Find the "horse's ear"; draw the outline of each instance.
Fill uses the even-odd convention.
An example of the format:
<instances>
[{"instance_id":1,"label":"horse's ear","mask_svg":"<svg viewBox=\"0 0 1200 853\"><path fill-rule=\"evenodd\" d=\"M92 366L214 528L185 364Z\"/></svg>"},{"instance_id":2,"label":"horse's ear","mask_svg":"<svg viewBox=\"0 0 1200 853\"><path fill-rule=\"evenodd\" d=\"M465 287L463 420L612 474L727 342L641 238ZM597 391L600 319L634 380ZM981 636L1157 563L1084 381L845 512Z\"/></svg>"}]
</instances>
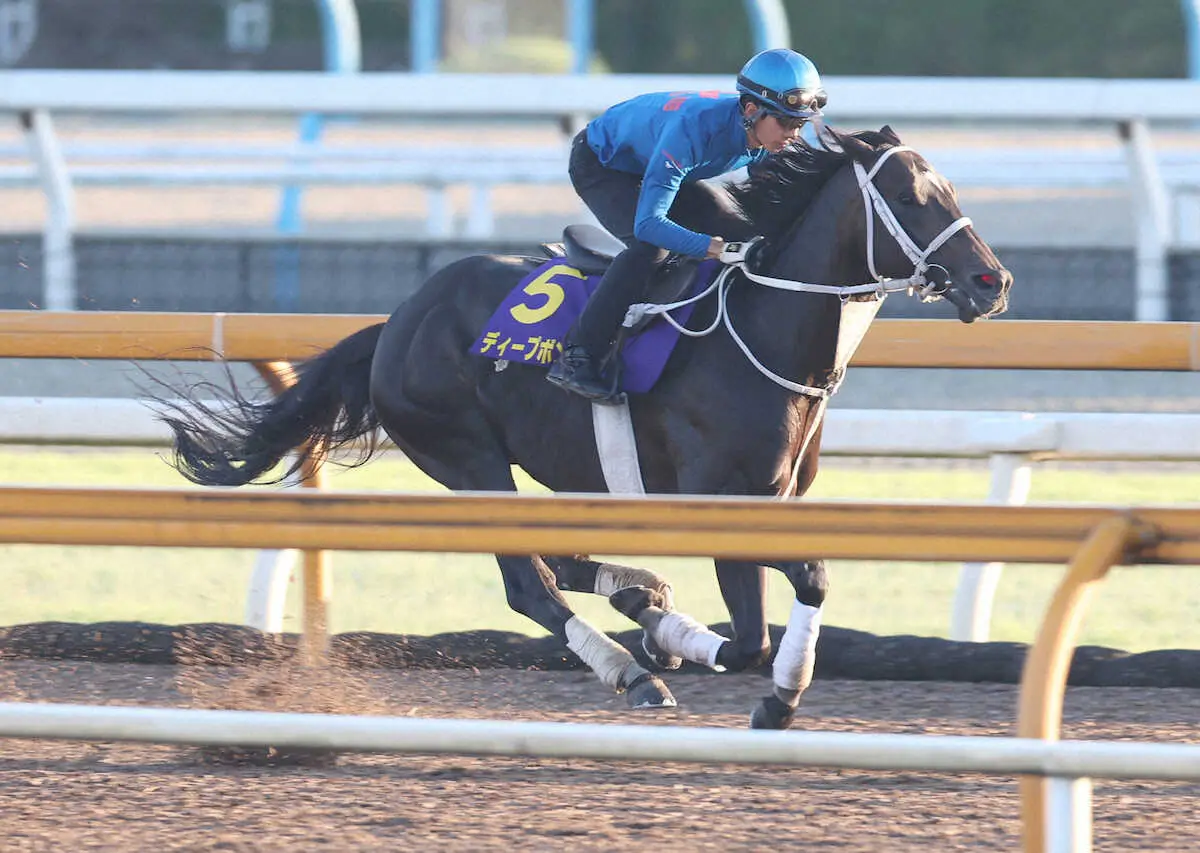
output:
<instances>
[{"instance_id":1,"label":"horse's ear","mask_svg":"<svg viewBox=\"0 0 1200 853\"><path fill-rule=\"evenodd\" d=\"M884 125L880 130L880 134L888 143L895 145L901 145L901 140L889 125Z\"/></svg>"},{"instance_id":2,"label":"horse's ear","mask_svg":"<svg viewBox=\"0 0 1200 853\"><path fill-rule=\"evenodd\" d=\"M859 162L863 162L869 159L875 153L875 147L858 136L853 134L848 134L839 138L843 151Z\"/></svg>"}]
</instances>

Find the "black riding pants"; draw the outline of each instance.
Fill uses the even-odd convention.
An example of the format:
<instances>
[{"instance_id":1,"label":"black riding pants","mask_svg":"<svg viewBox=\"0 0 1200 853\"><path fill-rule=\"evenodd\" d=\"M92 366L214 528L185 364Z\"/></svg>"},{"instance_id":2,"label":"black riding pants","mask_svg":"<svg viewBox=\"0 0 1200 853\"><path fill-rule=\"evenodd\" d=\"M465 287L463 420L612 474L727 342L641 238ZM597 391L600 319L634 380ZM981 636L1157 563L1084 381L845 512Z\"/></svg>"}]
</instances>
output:
<instances>
[{"instance_id":1,"label":"black riding pants","mask_svg":"<svg viewBox=\"0 0 1200 853\"><path fill-rule=\"evenodd\" d=\"M610 266L579 320L572 336L572 342L581 345L596 358L605 354L616 335L628 306L640 298L656 268L667 257L667 250L639 240L634 235L634 222L641 186L641 176L605 167L588 144L585 129L575 137L570 155L569 174L575 190L600 223L627 247ZM718 185L696 182L683 184L669 212L670 219L688 229L732 241L748 239L752 234L745 221L740 218L727 191Z\"/></svg>"}]
</instances>

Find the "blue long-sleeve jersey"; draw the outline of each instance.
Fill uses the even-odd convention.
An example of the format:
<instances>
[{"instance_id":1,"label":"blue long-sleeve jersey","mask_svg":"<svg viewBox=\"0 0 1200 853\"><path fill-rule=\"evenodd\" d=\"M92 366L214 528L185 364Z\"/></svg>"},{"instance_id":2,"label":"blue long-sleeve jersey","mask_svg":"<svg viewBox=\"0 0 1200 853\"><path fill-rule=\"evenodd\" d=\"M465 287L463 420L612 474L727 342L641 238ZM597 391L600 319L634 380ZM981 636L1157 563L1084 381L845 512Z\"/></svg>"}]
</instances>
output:
<instances>
[{"instance_id":1,"label":"blue long-sleeve jersey","mask_svg":"<svg viewBox=\"0 0 1200 853\"><path fill-rule=\"evenodd\" d=\"M719 176L759 161L767 156L765 149L750 149L742 122L737 95L711 92L645 94L614 106L589 123L586 135L590 146L604 166L642 176L642 185L635 217L635 236L641 240L684 255L703 257L707 251L711 237L684 228L669 219L670 208L683 183Z\"/></svg>"}]
</instances>

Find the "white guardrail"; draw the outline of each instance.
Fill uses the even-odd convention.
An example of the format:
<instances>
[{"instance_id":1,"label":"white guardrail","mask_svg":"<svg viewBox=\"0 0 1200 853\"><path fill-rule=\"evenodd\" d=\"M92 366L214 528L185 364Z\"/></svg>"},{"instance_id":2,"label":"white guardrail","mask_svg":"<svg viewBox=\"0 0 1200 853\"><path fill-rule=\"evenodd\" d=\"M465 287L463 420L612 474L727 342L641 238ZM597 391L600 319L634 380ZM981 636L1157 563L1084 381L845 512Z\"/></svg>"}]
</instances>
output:
<instances>
[{"instance_id":1,"label":"white guardrail","mask_svg":"<svg viewBox=\"0 0 1200 853\"><path fill-rule=\"evenodd\" d=\"M777 732L673 726L642 726L434 719L20 703L0 703L0 737L140 742L208 746L260 746L352 752L444 754L590 759L638 762L681 762L1004 775L1035 775L1049 777L1049 798L1044 811L1046 853L1081 853L1092 850L1092 778L1200 781L1200 746L1139 743L1060 741L990 737L818 732Z\"/></svg>"},{"instance_id":2,"label":"white guardrail","mask_svg":"<svg viewBox=\"0 0 1200 853\"><path fill-rule=\"evenodd\" d=\"M841 410L828 411L828 426L821 443L825 455L990 458L991 470L989 502L1023 505L1029 496L1033 462L1051 459L1087 460L1200 461L1200 414L1044 413L965 411ZM0 444L167 446L171 435L146 406L134 399L16 398L0 398ZM988 639L994 597L1003 569L1002 563L968 563L963 566L952 609L950 632L951 639L982 642ZM281 632L289 578L299 555L298 551L260 551L247 593L246 624L268 632Z\"/></svg>"},{"instance_id":3,"label":"white guardrail","mask_svg":"<svg viewBox=\"0 0 1200 853\"><path fill-rule=\"evenodd\" d=\"M51 122L54 113L125 114L302 114L363 115L438 121L553 120L569 135L608 106L646 91L730 90L732 77L676 75L451 75L402 73L339 75L300 72L0 71L0 110L21 116L35 167L15 166L0 170L0 185L40 183L48 198L45 237L45 306L61 311L74 307L74 184L315 183L414 183L431 188L430 231L446 237L450 224L443 188L450 183L470 183L474 190L467 234L485 238L494 227L488 192L494 183L565 183L566 150L519 152L515 158L481 144L456 155L427 156L420 149L374 162L329 162L322 144L293 161L288 146L276 152L282 164L242 167L127 164L69 165ZM1129 184L1137 223L1137 320L1167 320L1167 249L1176 240L1170 190L1194 189L1200 178L1186 155L1157 157L1151 139L1151 124L1193 128L1200 119L1200 81L979 78L830 77L825 84L834 97L828 120L843 126L983 123L1007 128L1080 127L1108 129L1120 146L1094 156L1069 145L1054 149L966 144L953 151L930 152L938 166L958 183L1025 187Z\"/></svg>"}]
</instances>

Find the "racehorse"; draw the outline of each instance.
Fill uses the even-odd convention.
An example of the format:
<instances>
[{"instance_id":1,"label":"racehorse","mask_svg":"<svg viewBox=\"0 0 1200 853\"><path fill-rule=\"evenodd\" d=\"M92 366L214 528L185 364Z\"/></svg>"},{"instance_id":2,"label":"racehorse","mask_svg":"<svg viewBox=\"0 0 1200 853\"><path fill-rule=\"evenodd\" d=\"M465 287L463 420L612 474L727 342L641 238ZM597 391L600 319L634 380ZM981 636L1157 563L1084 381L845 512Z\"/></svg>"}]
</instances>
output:
<instances>
[{"instance_id":1,"label":"racehorse","mask_svg":"<svg viewBox=\"0 0 1200 853\"><path fill-rule=\"evenodd\" d=\"M731 191L743 235L761 235L752 252L732 252L716 293L699 303L689 324L716 328L712 335L681 338L653 389L627 399L646 493L794 497L804 495L817 473L824 407L866 325L850 316L856 305L869 321L886 292L900 289L949 300L964 323L1004 311L1012 277L960 212L954 187L886 127L877 132L838 133L826 128L822 145L799 144L770 159ZM321 454L382 430L422 471L452 490L515 491L512 464L555 492L608 491L593 429L592 403L546 383L543 371L526 365L508 369L467 351L485 323L518 282L546 259L481 254L458 261L437 272L385 322L361 330L299 366L297 383L267 402L252 402L233 389L234 407L218 410L204 407L187 388L189 403L161 416L175 433L175 465L187 478L207 486L265 482L288 453ZM734 634L726 639L673 609L669 584L653 572L574 557L497 554L509 605L552 633L635 708L674 705L668 686L622 647L575 615L559 590L601 593L643 627L650 660L670 668L683 657L719 670L737 671L766 663L771 651L764 604L767 569L783 572L796 597L773 667L773 691L753 708L752 727L786 728L813 673L816 640L829 582L824 561L713 561Z\"/></svg>"}]
</instances>

